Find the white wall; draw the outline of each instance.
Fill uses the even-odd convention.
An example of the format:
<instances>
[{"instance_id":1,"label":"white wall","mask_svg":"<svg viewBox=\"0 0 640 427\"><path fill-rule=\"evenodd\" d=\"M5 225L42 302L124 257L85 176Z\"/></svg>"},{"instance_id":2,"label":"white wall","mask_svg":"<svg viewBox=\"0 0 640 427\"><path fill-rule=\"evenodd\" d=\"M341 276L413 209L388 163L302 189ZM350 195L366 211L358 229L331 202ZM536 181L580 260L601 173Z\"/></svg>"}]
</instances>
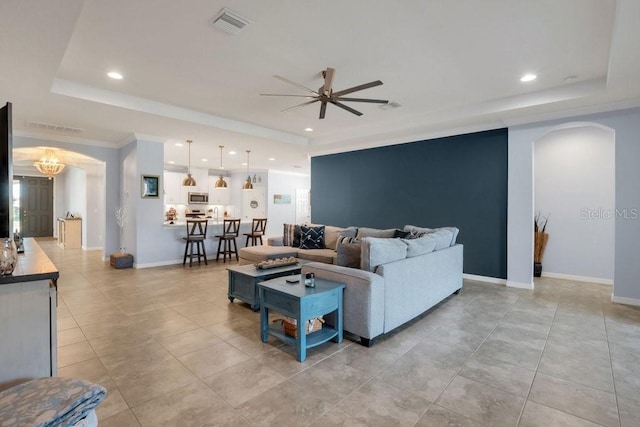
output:
<instances>
[{"instance_id":1,"label":"white wall","mask_svg":"<svg viewBox=\"0 0 640 427\"><path fill-rule=\"evenodd\" d=\"M87 248L87 181L86 172L82 169L71 166L67 166L64 192L65 196L65 211L70 212L73 216L82 218L82 247Z\"/></svg>"},{"instance_id":2,"label":"white wall","mask_svg":"<svg viewBox=\"0 0 640 427\"><path fill-rule=\"evenodd\" d=\"M104 247L105 211L105 178L104 165L98 165L93 164L89 165L85 165L87 184L87 190L86 197L87 203L86 212L86 249L99 249Z\"/></svg>"},{"instance_id":3,"label":"white wall","mask_svg":"<svg viewBox=\"0 0 640 427\"><path fill-rule=\"evenodd\" d=\"M295 174L276 171L269 171L267 205L268 221L266 235L269 237L283 235L283 224L288 223L296 223L296 189L303 189L308 190L310 187L310 177L306 175ZM274 194L291 195L291 204L274 204Z\"/></svg>"},{"instance_id":4,"label":"white wall","mask_svg":"<svg viewBox=\"0 0 640 427\"><path fill-rule=\"evenodd\" d=\"M547 227L549 238L543 260L543 274L577 276L583 279L612 283L614 274L615 217L615 144L613 131L593 126L587 126L553 131L534 143L534 186L535 190L534 211L550 217Z\"/></svg>"}]
</instances>

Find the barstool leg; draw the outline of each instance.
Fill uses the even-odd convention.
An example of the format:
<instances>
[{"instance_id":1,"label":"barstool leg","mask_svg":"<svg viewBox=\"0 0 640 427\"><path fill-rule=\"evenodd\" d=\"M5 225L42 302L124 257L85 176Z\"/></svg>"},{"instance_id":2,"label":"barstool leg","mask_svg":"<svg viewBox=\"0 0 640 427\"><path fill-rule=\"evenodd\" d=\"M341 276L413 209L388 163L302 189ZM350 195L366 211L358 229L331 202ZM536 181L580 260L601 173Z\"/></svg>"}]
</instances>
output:
<instances>
[{"instance_id":1,"label":"barstool leg","mask_svg":"<svg viewBox=\"0 0 640 427\"><path fill-rule=\"evenodd\" d=\"M207 259L205 245L203 240L202 242L200 242L202 246L202 251L205 264L206 265L208 265Z\"/></svg>"},{"instance_id":2,"label":"barstool leg","mask_svg":"<svg viewBox=\"0 0 640 427\"><path fill-rule=\"evenodd\" d=\"M237 243L235 237L232 242L233 242L235 257L236 257L236 261L239 261L238 253L237 248ZM230 258L231 260L231 257Z\"/></svg>"},{"instance_id":3,"label":"barstool leg","mask_svg":"<svg viewBox=\"0 0 640 427\"><path fill-rule=\"evenodd\" d=\"M183 260L183 266L185 266L186 262L187 254L189 246L189 240L185 241L185 248Z\"/></svg>"},{"instance_id":4,"label":"barstool leg","mask_svg":"<svg viewBox=\"0 0 640 427\"><path fill-rule=\"evenodd\" d=\"M222 240L220 237L217 251L216 260L217 261L219 260L220 250L222 242Z\"/></svg>"}]
</instances>

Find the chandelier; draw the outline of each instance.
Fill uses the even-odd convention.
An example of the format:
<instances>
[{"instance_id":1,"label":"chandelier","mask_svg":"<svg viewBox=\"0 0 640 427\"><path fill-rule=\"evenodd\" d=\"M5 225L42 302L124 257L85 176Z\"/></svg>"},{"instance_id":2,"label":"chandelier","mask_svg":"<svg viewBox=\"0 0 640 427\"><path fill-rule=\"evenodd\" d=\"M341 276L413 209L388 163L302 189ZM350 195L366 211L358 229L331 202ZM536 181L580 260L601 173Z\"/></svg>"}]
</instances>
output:
<instances>
[{"instance_id":1,"label":"chandelier","mask_svg":"<svg viewBox=\"0 0 640 427\"><path fill-rule=\"evenodd\" d=\"M38 171L47 176L50 181L53 176L58 174L65 168L65 164L59 162L58 158L55 154L54 150L46 149L44 154L39 161L34 162L34 166L38 169Z\"/></svg>"}]
</instances>

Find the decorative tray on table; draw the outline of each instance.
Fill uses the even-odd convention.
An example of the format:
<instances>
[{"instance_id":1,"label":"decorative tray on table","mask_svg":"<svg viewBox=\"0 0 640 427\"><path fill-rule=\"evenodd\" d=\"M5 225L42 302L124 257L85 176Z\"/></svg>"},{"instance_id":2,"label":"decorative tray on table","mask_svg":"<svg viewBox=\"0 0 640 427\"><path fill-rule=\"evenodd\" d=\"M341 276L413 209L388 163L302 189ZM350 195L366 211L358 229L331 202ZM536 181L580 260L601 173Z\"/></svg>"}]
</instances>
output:
<instances>
[{"instance_id":1,"label":"decorative tray on table","mask_svg":"<svg viewBox=\"0 0 640 427\"><path fill-rule=\"evenodd\" d=\"M254 265L257 269L262 270L268 269L285 266L298 264L298 259L294 257L288 257L284 258L280 258L269 260L259 262Z\"/></svg>"}]
</instances>

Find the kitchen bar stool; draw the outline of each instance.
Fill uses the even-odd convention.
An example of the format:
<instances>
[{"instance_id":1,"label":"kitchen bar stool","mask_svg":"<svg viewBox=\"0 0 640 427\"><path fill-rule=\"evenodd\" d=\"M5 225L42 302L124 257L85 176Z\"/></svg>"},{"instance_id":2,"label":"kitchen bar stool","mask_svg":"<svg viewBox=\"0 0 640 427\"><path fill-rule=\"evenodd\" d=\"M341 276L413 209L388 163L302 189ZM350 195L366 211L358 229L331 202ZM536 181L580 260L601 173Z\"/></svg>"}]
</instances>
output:
<instances>
[{"instance_id":1,"label":"kitchen bar stool","mask_svg":"<svg viewBox=\"0 0 640 427\"><path fill-rule=\"evenodd\" d=\"M244 233L244 236L246 236L246 240L245 245L246 247L250 246L248 241L251 241L251 246L256 246L259 239L260 245L263 245L262 237L265 233L266 230L267 218L254 218L252 221L252 228L250 233Z\"/></svg>"},{"instance_id":2,"label":"kitchen bar stool","mask_svg":"<svg viewBox=\"0 0 640 427\"><path fill-rule=\"evenodd\" d=\"M186 241L183 262L183 267L186 263L187 256L189 259L189 265L191 268L193 259L197 257L199 264L201 260L203 256L205 265L208 265L207 260L204 242L205 242L208 222L206 219L187 219L186 223L187 225L187 236L182 239ZM194 253L194 243L196 246L196 253Z\"/></svg>"},{"instance_id":3,"label":"kitchen bar stool","mask_svg":"<svg viewBox=\"0 0 640 427\"><path fill-rule=\"evenodd\" d=\"M240 219L225 219L223 222L223 234L214 236L219 238L218 250L217 252L216 261L220 260L218 255L223 254L223 262L226 263L226 258L228 254L230 261L232 254L235 254L236 260L239 261L236 238L239 236L240 223ZM224 240L224 246L222 243Z\"/></svg>"}]
</instances>

